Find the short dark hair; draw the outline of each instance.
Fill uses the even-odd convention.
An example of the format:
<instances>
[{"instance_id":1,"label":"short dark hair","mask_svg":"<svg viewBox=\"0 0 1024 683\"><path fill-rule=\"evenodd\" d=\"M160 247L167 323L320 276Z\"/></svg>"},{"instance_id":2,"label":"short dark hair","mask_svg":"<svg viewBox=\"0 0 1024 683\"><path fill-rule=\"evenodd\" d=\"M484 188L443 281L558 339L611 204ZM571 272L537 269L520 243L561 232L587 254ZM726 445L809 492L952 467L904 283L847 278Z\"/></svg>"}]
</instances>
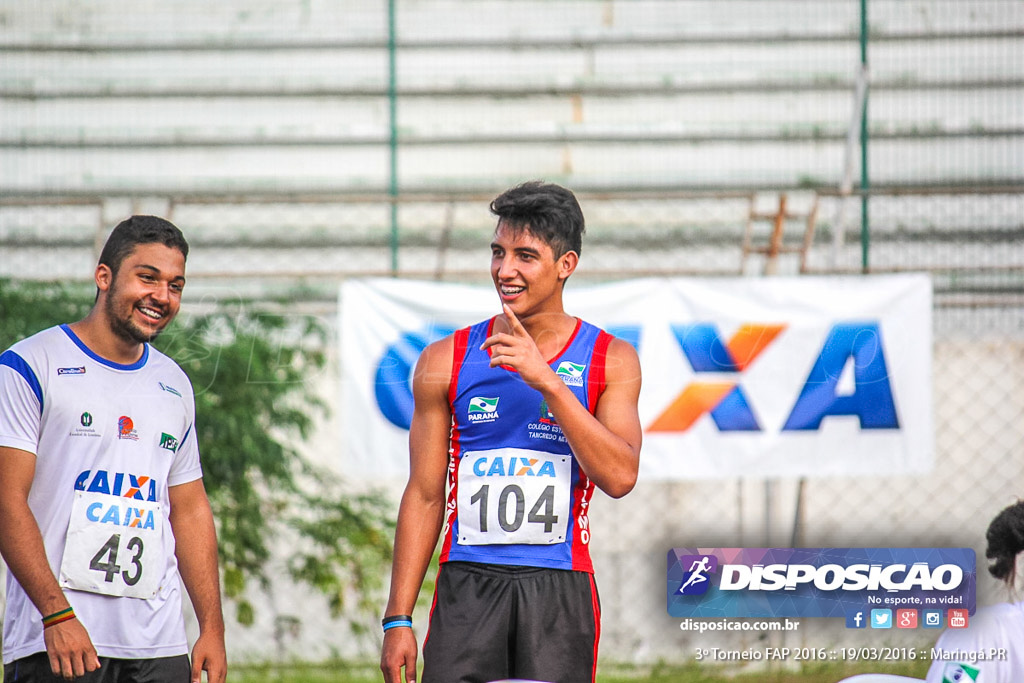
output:
<instances>
[{"instance_id":1,"label":"short dark hair","mask_svg":"<svg viewBox=\"0 0 1024 683\"><path fill-rule=\"evenodd\" d=\"M155 216L135 215L123 221L115 227L108 238L99 258L99 263L108 266L115 276L124 259L132 253L136 246L142 244L159 243L171 248L178 249L186 259L190 248L181 231L169 221Z\"/></svg>"},{"instance_id":2,"label":"short dark hair","mask_svg":"<svg viewBox=\"0 0 1024 683\"><path fill-rule=\"evenodd\" d=\"M571 191L558 185L539 181L529 181L516 186L504 192L491 202L490 211L499 218L499 224L504 224L514 230L526 230L549 245L556 259L571 250L580 255L585 224L583 214L575 196Z\"/></svg>"}]
</instances>

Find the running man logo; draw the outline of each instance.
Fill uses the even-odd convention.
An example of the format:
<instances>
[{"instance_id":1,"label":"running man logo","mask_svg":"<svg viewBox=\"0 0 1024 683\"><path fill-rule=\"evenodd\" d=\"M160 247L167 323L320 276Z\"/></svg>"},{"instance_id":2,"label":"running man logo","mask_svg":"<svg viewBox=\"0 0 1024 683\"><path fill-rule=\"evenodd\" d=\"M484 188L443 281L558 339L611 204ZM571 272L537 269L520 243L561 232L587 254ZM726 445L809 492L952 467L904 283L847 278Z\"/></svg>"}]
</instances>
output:
<instances>
[{"instance_id":1,"label":"running man logo","mask_svg":"<svg viewBox=\"0 0 1024 683\"><path fill-rule=\"evenodd\" d=\"M676 593L680 595L701 595L707 592L711 582L708 575L718 570L718 558L714 555L692 555L681 557L679 560L682 566L689 566L688 570L684 575L684 579Z\"/></svg>"},{"instance_id":2,"label":"running man logo","mask_svg":"<svg viewBox=\"0 0 1024 683\"><path fill-rule=\"evenodd\" d=\"M561 362L556 370L556 374L562 379L565 384L571 386L583 386L583 374L586 368L586 364L578 364L567 361Z\"/></svg>"},{"instance_id":3,"label":"running man logo","mask_svg":"<svg viewBox=\"0 0 1024 683\"><path fill-rule=\"evenodd\" d=\"M861 429L899 429L899 424L887 368L879 323L873 322L837 323L829 332L781 431L811 431L819 429L823 418L830 416L857 416ZM736 381L698 382L690 383L678 396L648 427L648 432L686 432L705 414L709 414L720 431L763 431L744 392ZM715 326L708 323L671 326L675 337L695 373L743 373L786 328L786 325L748 324L742 325L727 343L723 343ZM839 395L840 376L852 359L854 390L852 394Z\"/></svg>"}]
</instances>

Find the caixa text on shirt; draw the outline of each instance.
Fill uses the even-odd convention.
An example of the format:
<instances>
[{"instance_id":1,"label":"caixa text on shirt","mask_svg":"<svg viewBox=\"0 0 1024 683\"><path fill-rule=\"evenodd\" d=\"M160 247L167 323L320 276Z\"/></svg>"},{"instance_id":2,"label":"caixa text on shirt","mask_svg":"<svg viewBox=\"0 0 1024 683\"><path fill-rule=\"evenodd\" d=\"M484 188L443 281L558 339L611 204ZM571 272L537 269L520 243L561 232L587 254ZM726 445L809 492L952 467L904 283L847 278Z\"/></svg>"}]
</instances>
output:
<instances>
[{"instance_id":1,"label":"caixa text on shirt","mask_svg":"<svg viewBox=\"0 0 1024 683\"><path fill-rule=\"evenodd\" d=\"M86 491L139 500L158 501L157 493L159 489L157 480L145 475L121 472L109 472L103 469L87 470L80 473L76 479L74 487L75 491Z\"/></svg>"}]
</instances>

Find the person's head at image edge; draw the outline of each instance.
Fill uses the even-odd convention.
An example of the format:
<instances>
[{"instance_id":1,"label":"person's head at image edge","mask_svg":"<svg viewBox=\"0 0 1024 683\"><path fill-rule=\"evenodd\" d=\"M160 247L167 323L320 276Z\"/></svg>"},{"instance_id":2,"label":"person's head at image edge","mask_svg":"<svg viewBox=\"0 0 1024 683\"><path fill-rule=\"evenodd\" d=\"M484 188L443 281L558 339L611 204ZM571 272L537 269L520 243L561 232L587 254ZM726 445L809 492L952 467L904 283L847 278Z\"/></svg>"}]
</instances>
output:
<instances>
[{"instance_id":1,"label":"person's head at image edge","mask_svg":"<svg viewBox=\"0 0 1024 683\"><path fill-rule=\"evenodd\" d=\"M986 532L987 549L986 558L992 561L987 571L995 578L1001 581L1007 586L1014 597L1019 596L1021 587L1017 561L1019 554L1024 551L1024 499L1005 508L993 518Z\"/></svg>"}]
</instances>

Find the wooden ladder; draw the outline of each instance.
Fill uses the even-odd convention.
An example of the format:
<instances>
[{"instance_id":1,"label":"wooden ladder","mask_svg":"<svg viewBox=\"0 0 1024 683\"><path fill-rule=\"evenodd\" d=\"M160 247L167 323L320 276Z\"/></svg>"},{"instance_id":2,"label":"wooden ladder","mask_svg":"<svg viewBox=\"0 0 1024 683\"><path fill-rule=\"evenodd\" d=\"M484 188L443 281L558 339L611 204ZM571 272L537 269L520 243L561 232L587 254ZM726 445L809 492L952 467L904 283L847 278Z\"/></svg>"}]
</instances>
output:
<instances>
[{"instance_id":1,"label":"wooden ladder","mask_svg":"<svg viewBox=\"0 0 1024 683\"><path fill-rule=\"evenodd\" d=\"M818 195L815 194L807 213L796 213L787 210L788 197L786 193L780 193L777 209L773 212L758 212L756 205L756 195L750 194L748 217L742 247L741 272L745 272L748 258L752 254L762 254L766 256L764 274L771 275L776 273L779 254L796 253L800 255L799 273L807 273L807 254L813 241L818 207ZM804 220L804 234L802 242L799 246L786 246L783 239L786 225L789 220ZM760 221L771 221L772 228L767 244L754 245L754 225Z\"/></svg>"}]
</instances>

